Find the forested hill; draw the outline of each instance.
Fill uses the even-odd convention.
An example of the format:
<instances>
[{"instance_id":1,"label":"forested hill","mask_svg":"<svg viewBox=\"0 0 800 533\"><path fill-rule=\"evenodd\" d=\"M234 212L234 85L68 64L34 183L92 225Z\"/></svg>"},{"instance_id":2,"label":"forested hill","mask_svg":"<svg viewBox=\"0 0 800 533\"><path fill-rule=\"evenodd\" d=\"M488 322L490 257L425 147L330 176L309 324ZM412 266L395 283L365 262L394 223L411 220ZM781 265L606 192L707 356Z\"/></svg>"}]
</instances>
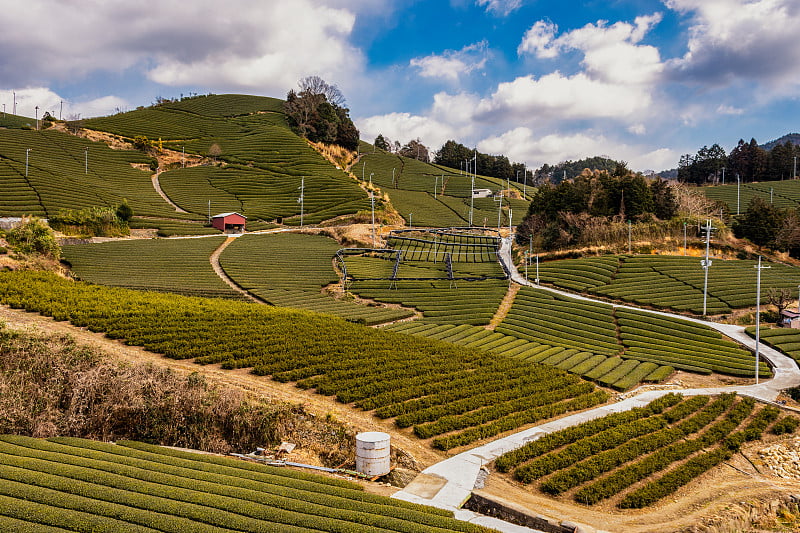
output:
<instances>
[{"instance_id":1,"label":"forested hill","mask_svg":"<svg viewBox=\"0 0 800 533\"><path fill-rule=\"evenodd\" d=\"M777 139L768 142L760 146L763 150L772 150L775 146L784 144L788 141L795 145L800 145L800 133L789 133Z\"/></svg>"}]
</instances>

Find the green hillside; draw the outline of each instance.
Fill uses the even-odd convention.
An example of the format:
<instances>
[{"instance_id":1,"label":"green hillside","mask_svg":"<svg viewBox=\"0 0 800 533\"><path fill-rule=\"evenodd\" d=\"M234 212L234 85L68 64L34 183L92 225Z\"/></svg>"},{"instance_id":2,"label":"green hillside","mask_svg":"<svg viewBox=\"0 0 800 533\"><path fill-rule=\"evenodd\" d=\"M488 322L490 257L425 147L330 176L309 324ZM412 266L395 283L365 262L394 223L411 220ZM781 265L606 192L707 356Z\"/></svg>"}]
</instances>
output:
<instances>
[{"instance_id":1,"label":"green hillside","mask_svg":"<svg viewBox=\"0 0 800 533\"><path fill-rule=\"evenodd\" d=\"M366 493L357 483L281 468L256 465L239 460L179 451L131 441L123 441L113 444L74 438L55 438L47 440L7 435L0 438L0 530L21 532L62 531L168 532L269 531L313 531L482 532L485 528L454 520L449 512Z\"/></svg>"},{"instance_id":2,"label":"green hillside","mask_svg":"<svg viewBox=\"0 0 800 533\"><path fill-rule=\"evenodd\" d=\"M366 152L352 170L356 176L379 186L390 198L393 205L408 223L417 226L429 226L438 227L468 225L469 221L471 178L447 167L431 164L375 149L365 143L360 148ZM473 207L473 225L496 227L498 222L499 199L487 198L476 198ZM529 202L525 200L504 198L500 220L502 227L509 224L509 205L512 209L513 223L519 222L526 213ZM509 184L503 180L479 175L475 180L475 189L506 190ZM521 190L516 183L511 183L510 188L521 196Z\"/></svg>"},{"instance_id":3,"label":"green hillside","mask_svg":"<svg viewBox=\"0 0 800 533\"><path fill-rule=\"evenodd\" d=\"M64 208L80 208L92 206L117 206L125 197L135 213L148 216L182 218L155 192L150 179L150 172L137 169L131 165L149 165L151 158L138 151L112 150L107 145L53 130L40 131L13 129L0 129L0 179L5 184L0 190L0 216L19 216L26 214L49 216ZM26 153L28 161L28 169L26 177Z\"/></svg>"},{"instance_id":4,"label":"green hillside","mask_svg":"<svg viewBox=\"0 0 800 533\"><path fill-rule=\"evenodd\" d=\"M796 208L800 206L800 180L793 180L758 183L743 183L738 189L734 178L732 184L702 187L701 189L707 197L713 200L718 200L726 204L733 215L737 214L737 193L738 197L739 212L744 213L752 199L758 197L768 202L772 201L775 206L782 208Z\"/></svg>"}]
</instances>

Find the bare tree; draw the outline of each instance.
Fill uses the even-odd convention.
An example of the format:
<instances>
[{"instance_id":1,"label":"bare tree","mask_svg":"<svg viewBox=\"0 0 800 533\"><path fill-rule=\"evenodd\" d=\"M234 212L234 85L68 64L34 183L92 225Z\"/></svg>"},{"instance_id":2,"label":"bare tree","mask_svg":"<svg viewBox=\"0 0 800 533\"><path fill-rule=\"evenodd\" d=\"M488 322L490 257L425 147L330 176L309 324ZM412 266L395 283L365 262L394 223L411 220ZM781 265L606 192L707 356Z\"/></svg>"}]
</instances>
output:
<instances>
[{"instance_id":1,"label":"bare tree","mask_svg":"<svg viewBox=\"0 0 800 533\"><path fill-rule=\"evenodd\" d=\"M222 150L220 146L216 143L213 143L209 148L207 153L209 157L210 156L213 157L215 162L216 162L217 158L218 157L222 154Z\"/></svg>"},{"instance_id":2,"label":"bare tree","mask_svg":"<svg viewBox=\"0 0 800 533\"><path fill-rule=\"evenodd\" d=\"M298 83L301 90L301 96L310 95L319 95L324 96L328 103L336 107L344 107L346 99L336 84L329 84L324 80L318 76L309 76L301 79Z\"/></svg>"},{"instance_id":3,"label":"bare tree","mask_svg":"<svg viewBox=\"0 0 800 533\"><path fill-rule=\"evenodd\" d=\"M790 289L786 288L777 289L775 288L769 288L766 294L768 302L776 307L779 315L783 311L793 302Z\"/></svg>"}]
</instances>

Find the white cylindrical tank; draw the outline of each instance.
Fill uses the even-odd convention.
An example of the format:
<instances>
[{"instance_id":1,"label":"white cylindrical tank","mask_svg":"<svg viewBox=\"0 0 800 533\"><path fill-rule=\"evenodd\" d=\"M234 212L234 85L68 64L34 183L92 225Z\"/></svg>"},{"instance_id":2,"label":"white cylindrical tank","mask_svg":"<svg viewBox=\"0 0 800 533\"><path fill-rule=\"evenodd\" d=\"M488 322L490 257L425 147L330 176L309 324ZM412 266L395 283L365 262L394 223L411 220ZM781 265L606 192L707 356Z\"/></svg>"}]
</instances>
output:
<instances>
[{"instance_id":1,"label":"white cylindrical tank","mask_svg":"<svg viewBox=\"0 0 800 533\"><path fill-rule=\"evenodd\" d=\"M379 432L364 432L356 435L356 470L361 473L372 476L377 476L384 475L390 472L390 437L387 433Z\"/></svg>"}]
</instances>

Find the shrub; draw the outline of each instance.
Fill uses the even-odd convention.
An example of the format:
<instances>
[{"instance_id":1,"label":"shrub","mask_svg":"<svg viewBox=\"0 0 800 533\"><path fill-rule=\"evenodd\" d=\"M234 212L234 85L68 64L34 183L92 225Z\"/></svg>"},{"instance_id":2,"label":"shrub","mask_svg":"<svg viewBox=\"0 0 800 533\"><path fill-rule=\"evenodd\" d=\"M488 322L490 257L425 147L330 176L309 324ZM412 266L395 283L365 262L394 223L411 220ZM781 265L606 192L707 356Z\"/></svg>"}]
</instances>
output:
<instances>
[{"instance_id":1,"label":"shrub","mask_svg":"<svg viewBox=\"0 0 800 533\"><path fill-rule=\"evenodd\" d=\"M776 435L780 435L788 433L793 433L797 428L800 423L800 419L790 416L785 416L776 422L771 429L771 432Z\"/></svg>"},{"instance_id":2,"label":"shrub","mask_svg":"<svg viewBox=\"0 0 800 533\"><path fill-rule=\"evenodd\" d=\"M36 253L58 260L61 255L61 250L56 240L52 230L45 221L37 217L24 217L21 223L11 230L7 232L6 239L11 246L17 251L25 254Z\"/></svg>"}]
</instances>

